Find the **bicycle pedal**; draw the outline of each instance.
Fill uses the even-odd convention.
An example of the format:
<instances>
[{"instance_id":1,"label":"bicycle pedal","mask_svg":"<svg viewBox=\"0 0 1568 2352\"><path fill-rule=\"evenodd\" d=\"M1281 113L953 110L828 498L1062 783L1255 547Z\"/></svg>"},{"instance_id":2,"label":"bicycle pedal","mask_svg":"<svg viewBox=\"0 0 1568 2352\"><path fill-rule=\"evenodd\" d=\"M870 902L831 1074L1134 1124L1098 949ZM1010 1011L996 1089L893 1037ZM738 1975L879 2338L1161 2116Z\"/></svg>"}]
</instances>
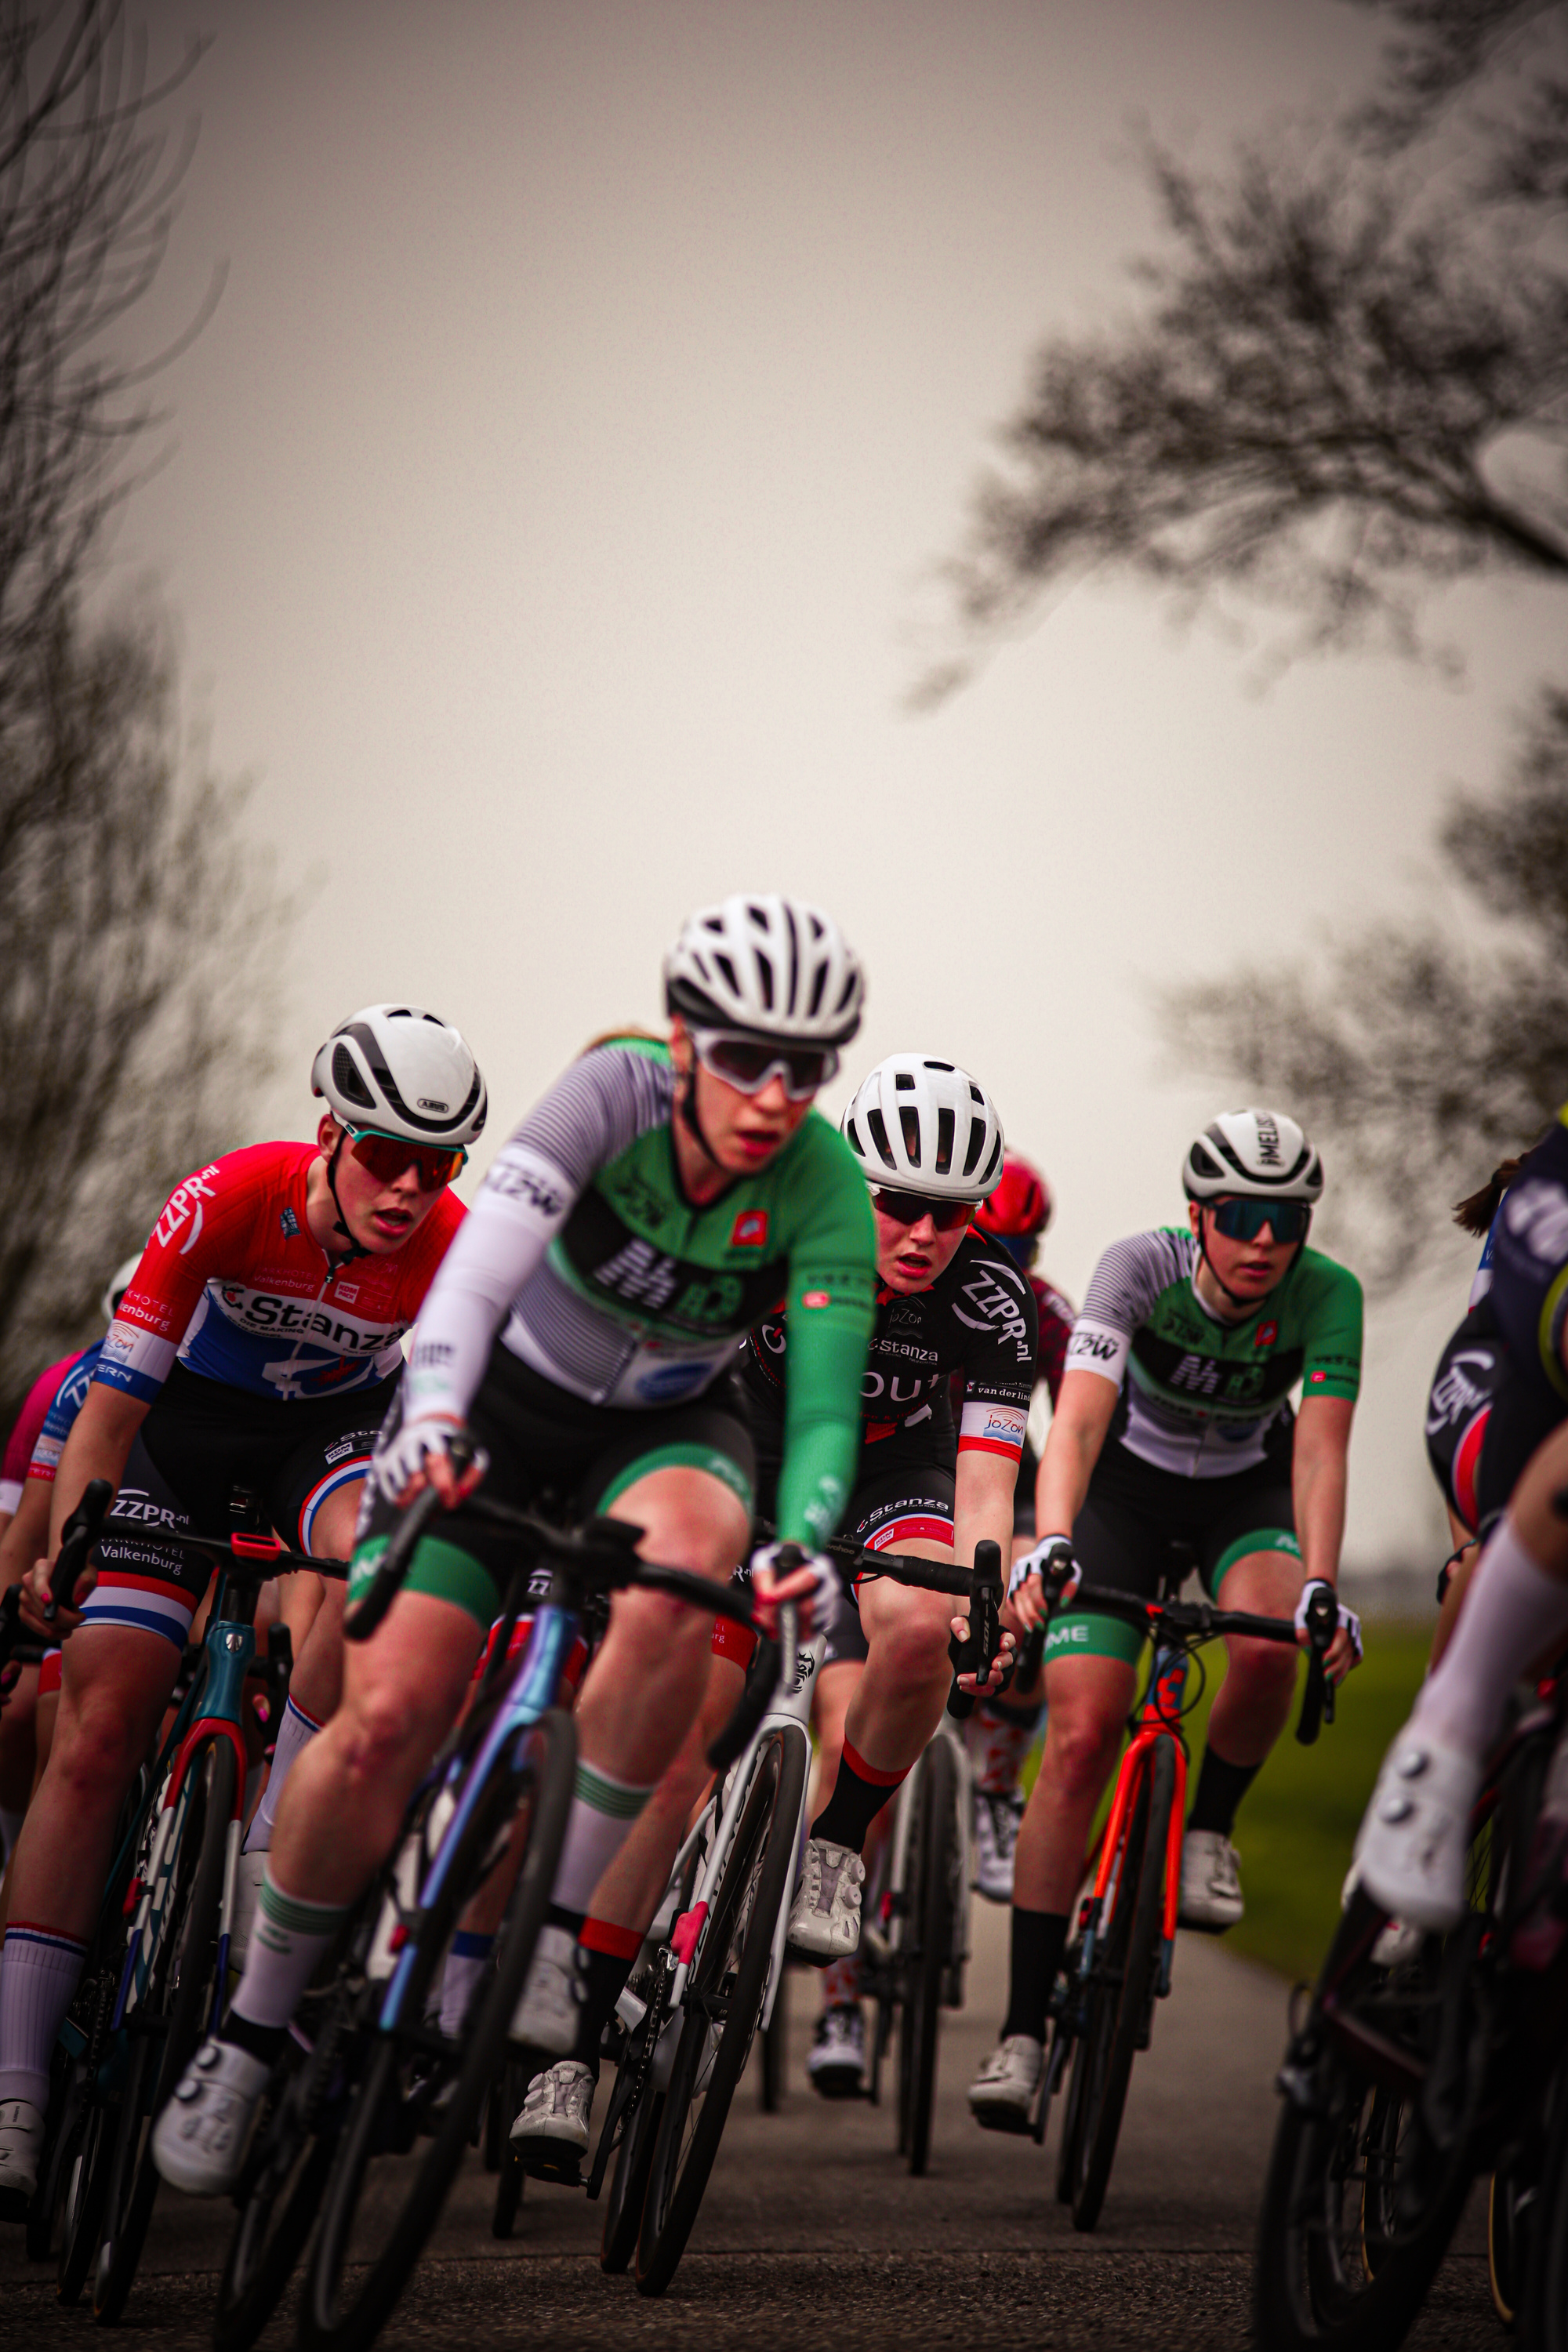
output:
<instances>
[{"instance_id":1,"label":"bicycle pedal","mask_svg":"<svg viewBox=\"0 0 1568 2352\"><path fill-rule=\"evenodd\" d=\"M528 2177L563 2187L581 2189L585 2186L579 2152L573 2148L563 2147L552 2151L547 2144L536 2143L521 2159L523 2171Z\"/></svg>"},{"instance_id":2,"label":"bicycle pedal","mask_svg":"<svg viewBox=\"0 0 1568 2352\"><path fill-rule=\"evenodd\" d=\"M1029 2111L1012 2105L972 2105L971 2110L975 2121L983 2129L1016 2136L1026 2136L1032 2133L1033 2126Z\"/></svg>"}]
</instances>

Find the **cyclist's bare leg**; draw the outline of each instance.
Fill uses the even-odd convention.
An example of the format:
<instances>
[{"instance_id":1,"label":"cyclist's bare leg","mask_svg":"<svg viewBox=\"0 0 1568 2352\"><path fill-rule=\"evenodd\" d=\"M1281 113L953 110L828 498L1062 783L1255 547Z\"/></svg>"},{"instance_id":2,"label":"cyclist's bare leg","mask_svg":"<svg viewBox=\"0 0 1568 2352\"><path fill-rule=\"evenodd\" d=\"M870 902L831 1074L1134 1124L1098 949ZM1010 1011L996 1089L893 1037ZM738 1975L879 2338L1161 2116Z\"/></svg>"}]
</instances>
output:
<instances>
[{"instance_id":1,"label":"cyclist's bare leg","mask_svg":"<svg viewBox=\"0 0 1568 2352\"><path fill-rule=\"evenodd\" d=\"M272 1837L270 1872L278 1886L302 1902L334 1907L353 1902L394 1844L407 1802L462 1704L481 1637L473 1617L454 1603L423 1593L403 1591L371 1640L346 1652L341 1704L325 1727L301 1751L279 1800Z\"/></svg>"},{"instance_id":2,"label":"cyclist's bare leg","mask_svg":"<svg viewBox=\"0 0 1568 2352\"><path fill-rule=\"evenodd\" d=\"M817 1742L816 1774L811 1815L812 1819L826 1806L836 1785L842 1755L847 1713L865 1670L864 1661L844 1660L825 1665L818 1673L815 1699ZM893 1808L887 1806L875 1816L868 1832L862 1855L869 1882L874 1880L879 1856L890 1830Z\"/></svg>"},{"instance_id":3,"label":"cyclist's bare leg","mask_svg":"<svg viewBox=\"0 0 1568 2352\"><path fill-rule=\"evenodd\" d=\"M180 1653L166 1637L142 1629L86 1624L65 1645L63 1682L51 1753L19 1838L9 1882L9 1914L83 1942L97 1921L121 1800L154 1738L178 1669Z\"/></svg>"},{"instance_id":4,"label":"cyclist's bare leg","mask_svg":"<svg viewBox=\"0 0 1568 2352\"><path fill-rule=\"evenodd\" d=\"M1206 1741L1219 1756L1237 1767L1257 1767L1267 1758L1289 1718L1296 1682L1297 1651L1285 1643L1226 1637L1227 1674L1210 1714ZM1269 1550L1245 1555L1225 1574L1216 1599L1221 1609L1289 1619L1300 1595L1302 1575L1300 1560L1290 1554Z\"/></svg>"},{"instance_id":5,"label":"cyclist's bare leg","mask_svg":"<svg viewBox=\"0 0 1568 2352\"><path fill-rule=\"evenodd\" d=\"M869 1651L863 1675L846 1712L844 1734L867 1763L882 1771L904 1772L912 1766L939 1723L952 1681L948 1646L953 1616L967 1616L967 1603L896 1585L889 1580L863 1580L857 1597ZM910 1556L952 1562L952 1548L931 1540L917 1538L900 1547Z\"/></svg>"},{"instance_id":6,"label":"cyclist's bare leg","mask_svg":"<svg viewBox=\"0 0 1568 2352\"><path fill-rule=\"evenodd\" d=\"M1116 1762L1136 1688L1135 1668L1121 1659L1090 1656L1056 1660L1046 1666L1047 1731L1040 1769L1020 1829L1015 1861L1015 1906L1062 1915L1072 1909L1083 1874L1086 1848L1095 1811Z\"/></svg>"},{"instance_id":7,"label":"cyclist's bare leg","mask_svg":"<svg viewBox=\"0 0 1568 2352\"><path fill-rule=\"evenodd\" d=\"M713 1776L706 1759L706 1747L728 1720L739 1700L745 1678L741 1668L729 1659L713 1656L700 1713L621 1849L595 1885L589 1911L593 1918L646 1933L665 1893L674 1862L700 1805L706 1802Z\"/></svg>"},{"instance_id":8,"label":"cyclist's bare leg","mask_svg":"<svg viewBox=\"0 0 1568 2352\"><path fill-rule=\"evenodd\" d=\"M344 1643L342 1633L346 1587L341 1580L319 1578L303 1570L279 1581L299 1590L286 1596L284 1622L290 1623L294 1662L289 1682L289 1705L277 1732L273 1762L247 1835L247 1852L268 1851L286 1784L296 1762L339 1706L342 1685ZM318 1558L349 1559L364 1480L358 1479L327 1497L317 1513L310 1532L310 1551ZM294 1621L303 1629L294 1640Z\"/></svg>"}]
</instances>

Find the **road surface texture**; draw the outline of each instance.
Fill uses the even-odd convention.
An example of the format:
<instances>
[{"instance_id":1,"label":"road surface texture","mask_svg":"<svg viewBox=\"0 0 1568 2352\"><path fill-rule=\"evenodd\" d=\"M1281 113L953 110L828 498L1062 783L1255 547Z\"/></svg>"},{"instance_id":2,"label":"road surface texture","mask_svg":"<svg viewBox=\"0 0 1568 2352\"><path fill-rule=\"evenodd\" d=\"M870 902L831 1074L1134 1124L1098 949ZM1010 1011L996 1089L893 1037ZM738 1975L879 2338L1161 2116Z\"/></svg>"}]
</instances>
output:
<instances>
[{"instance_id":1,"label":"road surface texture","mask_svg":"<svg viewBox=\"0 0 1568 2352\"><path fill-rule=\"evenodd\" d=\"M1286 1987L1205 1937L1181 1937L1173 1998L1157 2011L1152 2050L1137 2063L1114 2175L1098 2231L1082 2237L1053 2197L1053 2146L978 2132L968 2119L963 2090L997 2028L1004 1990L1006 1915L978 1904L967 2010L945 2018L931 2167L913 2181L896 2161L889 2108L820 2103L804 2085L815 1981L799 1974L789 1980L794 2063L784 2113L761 2114L753 2078L742 2084L692 2244L667 2296L650 2301L597 2269L599 2211L580 2194L531 2184L510 2242L489 2234L493 2186L472 2158L409 2292L380 2342L391 2352L442 2347L584 2347L600 2352L694 2352L695 2347L921 2352L928 2347L1064 2347L1165 2352L1248 2345L1251 2240L1276 2105L1270 2082L1286 2038ZM203 2207L164 2190L121 2333L148 2352L179 2352L205 2344L232 2209ZM1409 2344L1415 2352L1506 2346L1490 2305L1479 2195ZM26 2265L19 2231L5 2230L0 2246L0 2343L31 2347L90 2341L88 2310L60 2311L49 2278ZM260 2340L266 2352L281 2352L293 2335L286 2308Z\"/></svg>"}]
</instances>

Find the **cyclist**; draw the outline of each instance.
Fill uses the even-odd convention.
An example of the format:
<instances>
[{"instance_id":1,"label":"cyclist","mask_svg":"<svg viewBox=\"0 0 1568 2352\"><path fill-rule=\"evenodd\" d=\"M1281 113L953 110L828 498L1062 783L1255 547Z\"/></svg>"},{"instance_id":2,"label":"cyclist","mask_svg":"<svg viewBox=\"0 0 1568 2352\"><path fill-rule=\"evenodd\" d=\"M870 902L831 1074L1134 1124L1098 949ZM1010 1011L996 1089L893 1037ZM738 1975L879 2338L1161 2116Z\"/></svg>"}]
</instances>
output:
<instances>
[{"instance_id":1,"label":"cyclist","mask_svg":"<svg viewBox=\"0 0 1568 2352\"><path fill-rule=\"evenodd\" d=\"M993 1103L968 1072L936 1057L898 1054L875 1066L844 1113L843 1131L868 1184L877 1230L878 1312L862 1391L862 1453L845 1529L868 1548L972 1561L976 1542L990 1538L1008 1557L1016 1479L1034 1379L1037 1331L1033 1292L1014 1258L976 1230L976 1212L1002 1179L1004 1135ZM856 1951L864 1851L874 1823L936 1728L949 1688L952 1601L875 1580L861 1586L857 1615L842 1611L818 1678L819 1806L790 1924L792 1949L829 1965L807 2074L825 2096L853 2095L860 2082L865 2047ZM793 1386L794 1318L767 1318L749 1334L744 1376L763 1466L774 1462Z\"/></svg>"},{"instance_id":2,"label":"cyclist","mask_svg":"<svg viewBox=\"0 0 1568 2352\"><path fill-rule=\"evenodd\" d=\"M275 1141L229 1154L192 1174L170 1195L117 1313L59 1460L51 1510L50 1561L64 1521L95 1476L119 1488L138 1440L139 1511L165 1526L226 1528L233 1485L254 1488L291 1545L326 1558L346 1554L375 1435L402 1370L401 1345L463 1213L447 1188L485 1121L486 1088L460 1034L416 1006L376 1005L334 1030L315 1056L311 1087L329 1103L312 1145ZM73 1991L98 1910L119 1806L161 1720L210 1570L200 1554L186 1570L120 1538L78 1612L60 1612L68 1639L54 1747L19 1839L10 1885L10 1925L0 1958L0 2185L15 2201L36 2170L52 2043ZM306 1683L332 1670L326 1640L308 1643L298 1677ZM43 1627L49 1564L28 1575L37 1625Z\"/></svg>"},{"instance_id":3,"label":"cyclist","mask_svg":"<svg viewBox=\"0 0 1568 2352\"><path fill-rule=\"evenodd\" d=\"M426 1306L399 1404L378 1446L374 1499L362 1525L353 1591L369 1582L400 1507L429 1481L448 1499L459 1491L448 1442L467 1427L487 1452L487 1492L526 1505L547 1486L640 1527L648 1557L725 1581L750 1538L753 1458L732 1377L736 1341L748 1324L784 1295L799 1325L800 1378L792 1403L779 1498L780 1534L809 1547L832 1533L850 1486L858 1432L857 1391L871 1317L871 1223L854 1161L810 1105L861 1019L859 964L832 919L810 905L776 896L731 898L690 917L664 964L669 1042L621 1034L590 1048L533 1108L499 1154ZM374 1637L349 1655L341 1709L299 1763L283 1795L245 1973L219 2039L205 2044L157 2126L153 2148L165 2177L201 2194L225 2191L237 2177L250 2121L296 2002L329 1938L395 1840L406 1802L463 1700L480 1641L498 1612L510 1546L458 1522L417 1547L406 1581ZM513 2024L516 2036L553 2060L542 2092L563 2137L584 2146L592 2070L572 2060L580 2032L576 1946L599 1953L589 1902L700 1707L708 1676L710 1623L663 1595L620 1592L578 1701L580 1767L549 1918ZM777 1589L805 1595L818 1580L811 1567Z\"/></svg>"},{"instance_id":4,"label":"cyclist","mask_svg":"<svg viewBox=\"0 0 1568 2352\"><path fill-rule=\"evenodd\" d=\"M1306 1605L1316 1584L1336 1587L1343 1523L1347 1446L1359 1380L1363 1300L1356 1277L1305 1244L1323 1179L1319 1155L1294 1119L1251 1108L1219 1117L1190 1144L1183 1168L1191 1229L1167 1228L1118 1242L1100 1260L1075 1328L1037 1489L1040 1542L1014 1567L1016 1616L1026 1627L1040 1612L1043 1570L1067 1552L1089 1581L1153 1597L1174 1536L1192 1545L1206 1585L1223 1608L1295 1617L1304 1642ZM1046 1652L1047 1724L1044 1759L1018 1838L1009 2004L998 2048L983 2062L968 2097L986 2127L1023 2129L1039 2080L1048 1996L1066 1942L1091 1819L1114 1764L1134 1694L1141 1636L1108 1615L1063 1611L1052 1624ZM1279 1645L1233 1640L1183 1842L1181 1916L1187 1925L1221 1932L1243 1916L1238 1865L1229 1834L1240 1800L1286 1722L1295 1662ZM1359 1624L1342 1604L1326 1666L1337 1681L1360 1654ZM1303 1403L1294 1417L1288 1398L1300 1381Z\"/></svg>"},{"instance_id":5,"label":"cyclist","mask_svg":"<svg viewBox=\"0 0 1568 2352\"><path fill-rule=\"evenodd\" d=\"M1021 1675L1006 1692L980 1701L968 1722L968 1742L974 1771L974 1884L979 1894L994 1902L1012 1902L1016 1843L1025 1807L1020 1775L1040 1727L1044 1711L1041 1677L1037 1672L1026 1684ZM1034 1270L1041 1238L1053 1216L1053 1199L1044 1178L1023 1155L1008 1153L997 1189L976 1212L976 1228L1000 1244L1025 1272L1035 1297L1038 1329L1036 1381L1046 1389L1054 1412L1076 1310L1064 1296ZM1016 1559L1032 1547L1036 1532L1035 1496L1039 1458L1026 1433L1015 1494L1012 1556Z\"/></svg>"},{"instance_id":6,"label":"cyclist","mask_svg":"<svg viewBox=\"0 0 1568 2352\"><path fill-rule=\"evenodd\" d=\"M1568 1111L1563 1112L1544 1139L1525 1155L1504 1192L1491 1230L1491 1281L1485 1297L1495 1325L1497 1352L1491 1402L1474 1468L1475 1524L1489 1532L1446 1648L1423 1685L1411 1718L1388 1750L1356 1843L1361 1883L1397 1920L1412 1927L1446 1929L1463 1914L1469 1817L1485 1758L1514 1682L1568 1633L1568 1522L1559 1507L1568 1476Z\"/></svg>"}]
</instances>

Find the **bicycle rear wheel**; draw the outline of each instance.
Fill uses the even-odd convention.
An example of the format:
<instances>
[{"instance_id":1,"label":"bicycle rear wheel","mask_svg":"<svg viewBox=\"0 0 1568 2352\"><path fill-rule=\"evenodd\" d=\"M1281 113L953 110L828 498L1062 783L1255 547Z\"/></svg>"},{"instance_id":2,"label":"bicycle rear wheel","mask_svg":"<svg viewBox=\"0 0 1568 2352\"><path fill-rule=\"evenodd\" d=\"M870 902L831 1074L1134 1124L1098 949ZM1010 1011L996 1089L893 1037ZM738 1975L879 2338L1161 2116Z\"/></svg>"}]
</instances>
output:
<instances>
[{"instance_id":1,"label":"bicycle rear wheel","mask_svg":"<svg viewBox=\"0 0 1568 2352\"><path fill-rule=\"evenodd\" d=\"M547 1908L576 1776L575 1728L569 1715L553 1709L520 1738L512 1769L494 1771L447 1875L443 1895L416 1926L414 1959L396 2028L368 2032L363 2066L334 2153L300 2305L300 2340L306 2352L347 2352L370 2344L384 2324L436 2224L508 2043L510 2023ZM459 2042L447 2042L425 2023L425 2004L466 1906L510 1845L513 1817L527 1808L527 1841L497 1948L497 1960ZM424 2130L430 2142L413 2174L376 2164L379 2158L409 2153Z\"/></svg>"},{"instance_id":2,"label":"bicycle rear wheel","mask_svg":"<svg viewBox=\"0 0 1568 2352\"><path fill-rule=\"evenodd\" d=\"M947 1738L939 1734L926 1748L918 1764L910 1819L906 1933L911 1939L900 1956L898 2063L899 2153L906 2157L911 2176L923 2176L928 2164L936 2073L938 2032L944 1983L951 1968L961 1847L957 1816L957 1773Z\"/></svg>"},{"instance_id":3,"label":"bicycle rear wheel","mask_svg":"<svg viewBox=\"0 0 1568 2352\"><path fill-rule=\"evenodd\" d=\"M1140 1766L1138 1788L1127 1810L1106 1895L1087 1994L1084 2027L1074 2054L1074 2079L1063 2151L1072 2151L1067 2178L1076 2230L1089 2231L1098 2221L1114 2158L1134 2054L1142 2041L1155 1985L1163 1933L1167 1852L1175 1785L1175 1751L1172 1739L1161 1737Z\"/></svg>"},{"instance_id":4,"label":"bicycle rear wheel","mask_svg":"<svg viewBox=\"0 0 1568 2352\"><path fill-rule=\"evenodd\" d=\"M732 2097L760 2021L778 1914L794 1884L796 1832L809 1764L809 1747L802 1727L790 1722L766 1734L756 1749L749 1786L729 1853L710 1900L710 1911L686 1990L684 2018L657 2135L637 2247L637 2284L642 2294L660 2294L675 2273L698 2213Z\"/></svg>"},{"instance_id":5,"label":"bicycle rear wheel","mask_svg":"<svg viewBox=\"0 0 1568 2352\"><path fill-rule=\"evenodd\" d=\"M205 2034L214 2024L221 1989L217 1981L217 1950L226 1854L237 1786L234 1747L227 1738L216 1738L198 1748L190 1759L179 1803L184 1810L162 1913L148 1927L157 1937L144 1996L126 2019L132 2053L105 2202L94 2276L93 2317L105 2326L119 2320L133 2282L160 2183L150 2148L153 2126Z\"/></svg>"}]
</instances>

